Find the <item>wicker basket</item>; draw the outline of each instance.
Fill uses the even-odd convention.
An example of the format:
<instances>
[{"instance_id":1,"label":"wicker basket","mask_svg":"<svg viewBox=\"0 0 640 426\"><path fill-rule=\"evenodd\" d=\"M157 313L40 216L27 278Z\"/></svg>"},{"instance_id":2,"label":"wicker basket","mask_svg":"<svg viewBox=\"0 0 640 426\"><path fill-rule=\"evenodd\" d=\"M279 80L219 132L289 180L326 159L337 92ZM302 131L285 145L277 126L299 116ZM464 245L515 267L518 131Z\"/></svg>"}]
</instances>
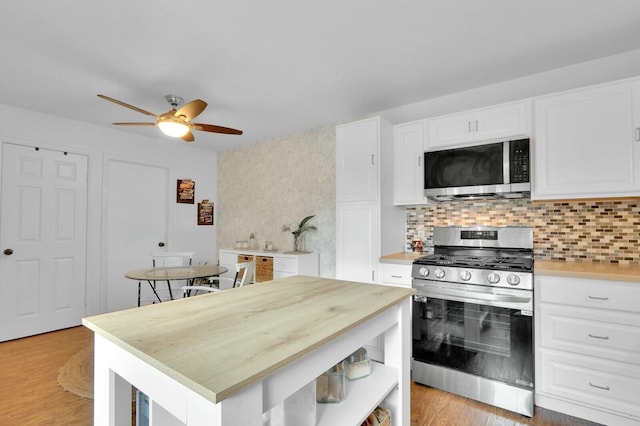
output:
<instances>
[{"instance_id":1,"label":"wicker basket","mask_svg":"<svg viewBox=\"0 0 640 426\"><path fill-rule=\"evenodd\" d=\"M362 425L363 426L391 426L391 415L390 410L380 406L378 406L368 417Z\"/></svg>"},{"instance_id":2,"label":"wicker basket","mask_svg":"<svg viewBox=\"0 0 640 426\"><path fill-rule=\"evenodd\" d=\"M243 263L250 262L254 261L254 256L252 255L241 254L237 256L237 262L239 263ZM242 278L244 274L244 270L241 270L238 275L239 276L237 278L239 282Z\"/></svg>"},{"instance_id":3,"label":"wicker basket","mask_svg":"<svg viewBox=\"0 0 640 426\"><path fill-rule=\"evenodd\" d=\"M256 282L270 281L273 280L273 257L267 256L256 256Z\"/></svg>"}]
</instances>

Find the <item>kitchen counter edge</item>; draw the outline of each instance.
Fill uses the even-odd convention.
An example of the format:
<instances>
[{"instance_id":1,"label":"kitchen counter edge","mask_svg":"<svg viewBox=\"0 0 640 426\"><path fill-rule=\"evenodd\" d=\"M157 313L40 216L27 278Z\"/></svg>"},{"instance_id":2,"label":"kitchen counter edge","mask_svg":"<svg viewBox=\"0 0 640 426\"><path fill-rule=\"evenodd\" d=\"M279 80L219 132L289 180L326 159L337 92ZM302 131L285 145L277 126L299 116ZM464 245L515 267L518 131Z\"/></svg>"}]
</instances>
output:
<instances>
[{"instance_id":1,"label":"kitchen counter edge","mask_svg":"<svg viewBox=\"0 0 640 426\"><path fill-rule=\"evenodd\" d=\"M428 255L424 252L399 252L386 255L379 258L379 262L381 263L398 264L411 265L415 259Z\"/></svg>"},{"instance_id":2,"label":"kitchen counter edge","mask_svg":"<svg viewBox=\"0 0 640 426\"><path fill-rule=\"evenodd\" d=\"M575 278L606 280L634 282L640 283L640 265L632 265L601 263L575 262L540 260L534 261L534 274L541 276L549 276Z\"/></svg>"}]
</instances>

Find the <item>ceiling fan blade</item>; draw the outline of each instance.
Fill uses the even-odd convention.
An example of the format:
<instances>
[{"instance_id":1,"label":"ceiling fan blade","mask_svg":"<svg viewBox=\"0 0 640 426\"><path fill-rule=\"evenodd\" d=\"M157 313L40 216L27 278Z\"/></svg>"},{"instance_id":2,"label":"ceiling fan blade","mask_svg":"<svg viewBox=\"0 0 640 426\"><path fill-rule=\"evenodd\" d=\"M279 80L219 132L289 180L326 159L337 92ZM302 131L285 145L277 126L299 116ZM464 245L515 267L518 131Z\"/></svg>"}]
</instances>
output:
<instances>
[{"instance_id":1,"label":"ceiling fan blade","mask_svg":"<svg viewBox=\"0 0 640 426\"><path fill-rule=\"evenodd\" d=\"M156 124L157 123L141 122L116 122L111 124L113 124L113 125L132 126L155 126Z\"/></svg>"},{"instance_id":2,"label":"ceiling fan blade","mask_svg":"<svg viewBox=\"0 0 640 426\"><path fill-rule=\"evenodd\" d=\"M196 130L218 133L238 135L242 135L243 131L231 128L224 127L215 125L200 123L192 123L193 128Z\"/></svg>"},{"instance_id":3,"label":"ceiling fan blade","mask_svg":"<svg viewBox=\"0 0 640 426\"><path fill-rule=\"evenodd\" d=\"M147 115L154 117L157 117L157 115L148 111L142 109L134 106L115 99L109 97L101 94L96 95L105 100L115 103L119 105L133 110L141 113Z\"/></svg>"},{"instance_id":4,"label":"ceiling fan blade","mask_svg":"<svg viewBox=\"0 0 640 426\"><path fill-rule=\"evenodd\" d=\"M175 116L184 116L185 120L189 121L193 119L202 113L207 106L206 102L199 99L196 99L184 105L175 112Z\"/></svg>"},{"instance_id":5,"label":"ceiling fan blade","mask_svg":"<svg viewBox=\"0 0 640 426\"><path fill-rule=\"evenodd\" d=\"M188 131L183 137L182 135L182 139L187 142L193 142L195 139L193 133L190 131Z\"/></svg>"}]
</instances>

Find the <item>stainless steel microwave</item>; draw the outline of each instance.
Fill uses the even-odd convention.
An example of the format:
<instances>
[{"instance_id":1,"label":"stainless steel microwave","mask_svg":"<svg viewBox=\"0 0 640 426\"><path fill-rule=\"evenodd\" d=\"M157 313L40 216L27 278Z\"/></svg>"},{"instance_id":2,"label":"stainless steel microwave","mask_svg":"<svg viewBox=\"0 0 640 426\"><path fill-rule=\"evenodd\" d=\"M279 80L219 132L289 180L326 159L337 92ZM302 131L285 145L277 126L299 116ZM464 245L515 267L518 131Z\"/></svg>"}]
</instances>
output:
<instances>
[{"instance_id":1,"label":"stainless steel microwave","mask_svg":"<svg viewBox=\"0 0 640 426\"><path fill-rule=\"evenodd\" d=\"M523 198L530 197L530 143L529 139L516 140L441 150L429 151L424 153L424 180L425 196L436 201L441 201L486 198Z\"/></svg>"}]
</instances>

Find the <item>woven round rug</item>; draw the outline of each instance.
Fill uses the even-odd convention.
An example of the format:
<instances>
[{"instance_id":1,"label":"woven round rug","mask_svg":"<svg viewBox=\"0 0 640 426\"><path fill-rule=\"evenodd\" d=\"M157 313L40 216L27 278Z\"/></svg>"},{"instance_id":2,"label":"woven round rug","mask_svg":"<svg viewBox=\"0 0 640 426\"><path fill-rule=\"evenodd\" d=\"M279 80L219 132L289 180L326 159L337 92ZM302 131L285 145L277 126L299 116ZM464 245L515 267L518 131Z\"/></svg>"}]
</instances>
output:
<instances>
[{"instance_id":1,"label":"woven round rug","mask_svg":"<svg viewBox=\"0 0 640 426\"><path fill-rule=\"evenodd\" d=\"M78 352L71 357L58 371L58 382L65 390L82 397L93 399L93 348L89 347Z\"/></svg>"}]
</instances>

